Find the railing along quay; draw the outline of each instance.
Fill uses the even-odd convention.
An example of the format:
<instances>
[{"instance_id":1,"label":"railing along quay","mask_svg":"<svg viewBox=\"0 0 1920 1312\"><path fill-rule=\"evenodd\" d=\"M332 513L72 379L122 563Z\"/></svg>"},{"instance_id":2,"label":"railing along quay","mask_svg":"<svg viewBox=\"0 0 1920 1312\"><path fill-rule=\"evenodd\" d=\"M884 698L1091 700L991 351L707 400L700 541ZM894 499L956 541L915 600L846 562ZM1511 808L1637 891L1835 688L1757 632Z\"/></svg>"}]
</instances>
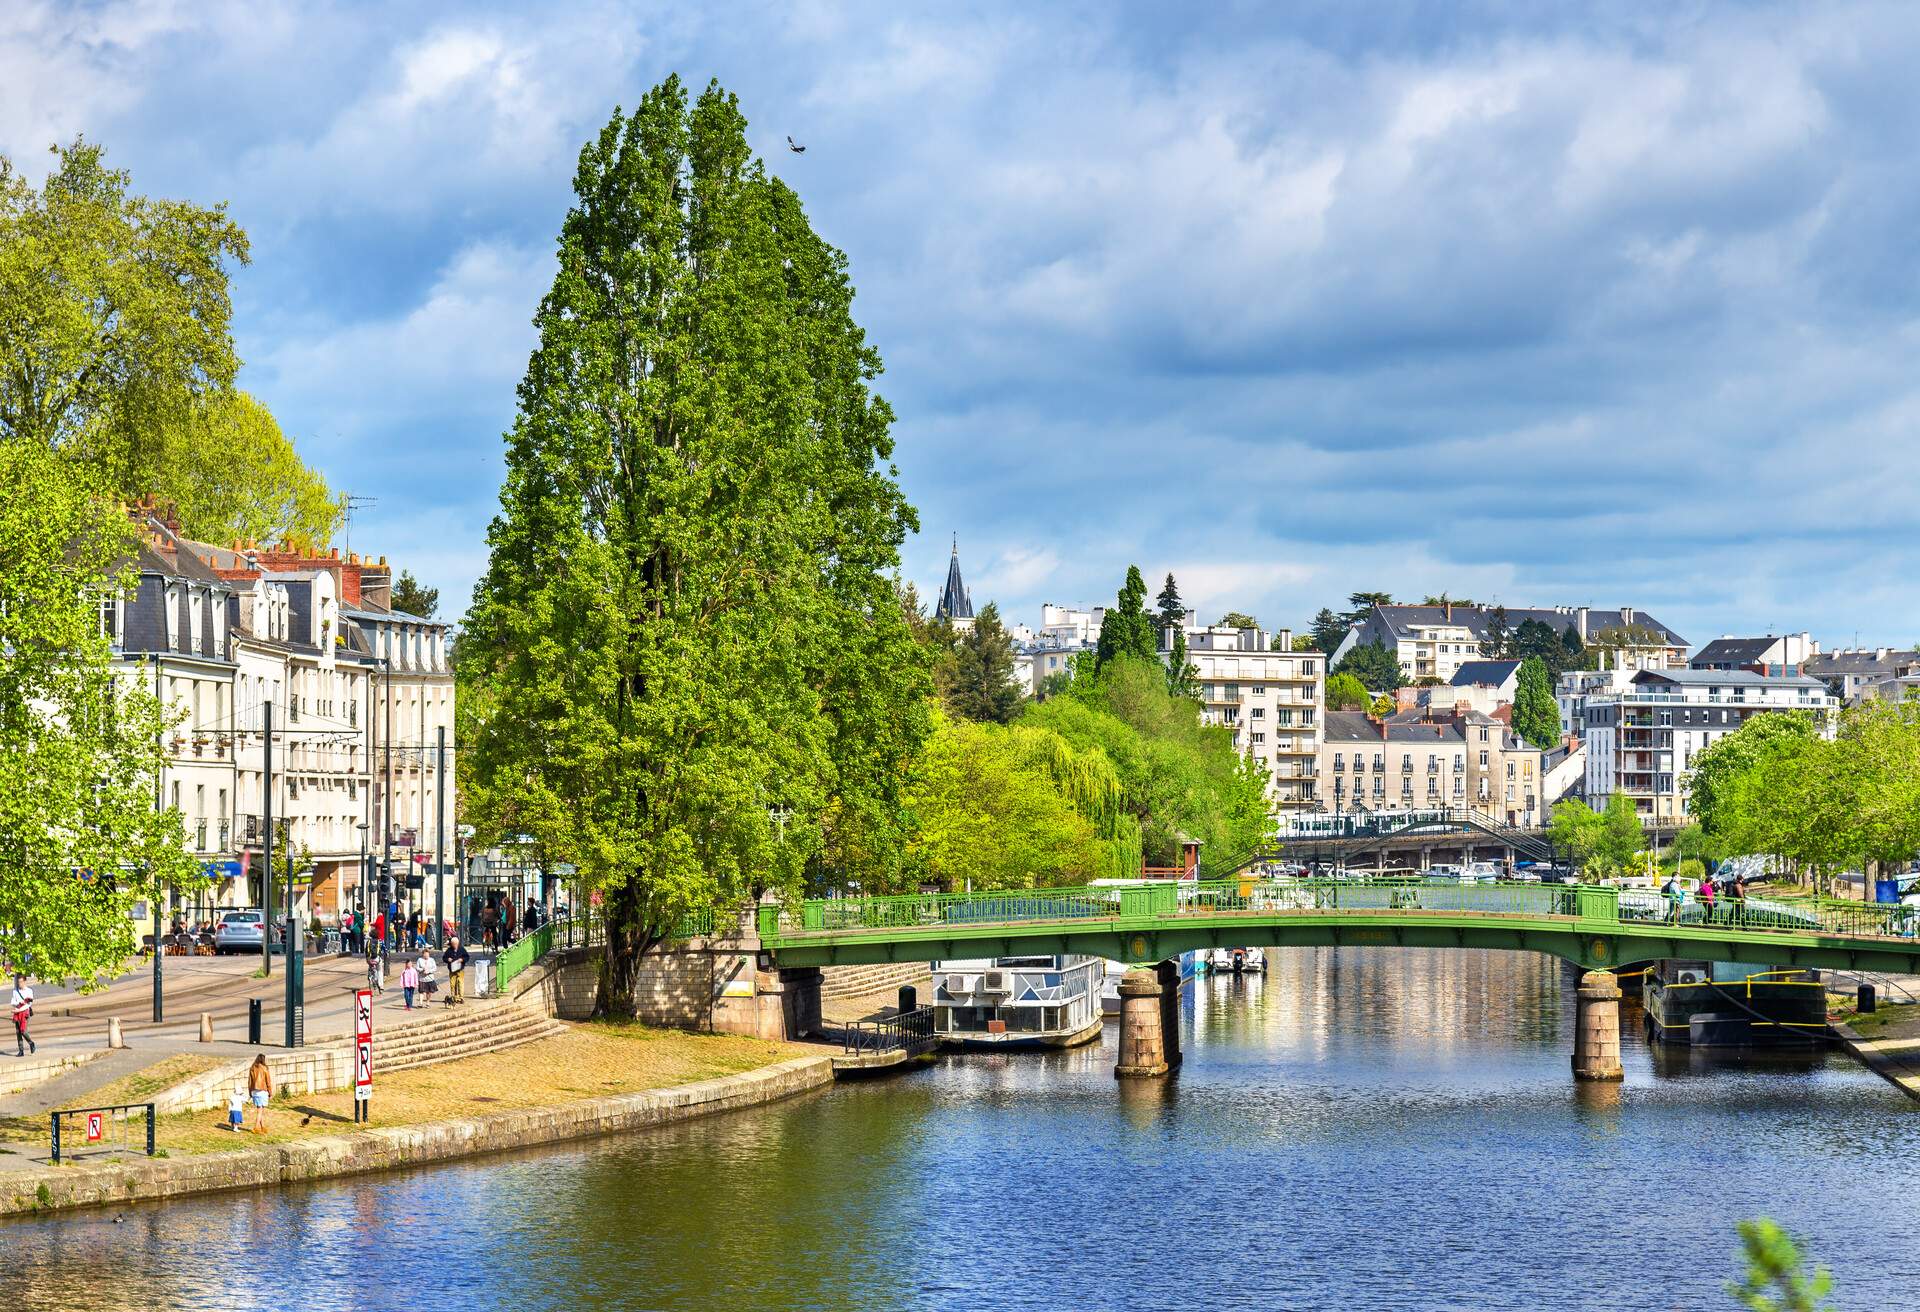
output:
<instances>
[{"instance_id":1,"label":"railing along quay","mask_svg":"<svg viewBox=\"0 0 1920 1312\"><path fill-rule=\"evenodd\" d=\"M914 1010L883 1018L849 1022L843 1030L843 1050L849 1054L863 1054L905 1050L909 1056L916 1056L932 1049L936 1041L933 1026L933 1012L931 1007L921 1007Z\"/></svg>"}]
</instances>

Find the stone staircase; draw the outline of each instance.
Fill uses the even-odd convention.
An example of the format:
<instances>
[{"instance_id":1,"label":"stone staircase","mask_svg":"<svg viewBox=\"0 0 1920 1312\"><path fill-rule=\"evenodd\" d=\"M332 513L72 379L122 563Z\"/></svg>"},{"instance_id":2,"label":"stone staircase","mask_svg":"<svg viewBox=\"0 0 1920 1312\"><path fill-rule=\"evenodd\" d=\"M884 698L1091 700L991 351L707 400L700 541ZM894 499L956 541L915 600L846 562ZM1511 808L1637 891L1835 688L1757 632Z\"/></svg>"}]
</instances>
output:
<instances>
[{"instance_id":1,"label":"stone staircase","mask_svg":"<svg viewBox=\"0 0 1920 1312\"><path fill-rule=\"evenodd\" d=\"M568 1027L531 1007L505 1001L468 1003L451 1008L435 1007L444 1014L422 1019L374 1035L375 1072L406 1070L465 1057L500 1052L565 1032Z\"/></svg>"}]
</instances>

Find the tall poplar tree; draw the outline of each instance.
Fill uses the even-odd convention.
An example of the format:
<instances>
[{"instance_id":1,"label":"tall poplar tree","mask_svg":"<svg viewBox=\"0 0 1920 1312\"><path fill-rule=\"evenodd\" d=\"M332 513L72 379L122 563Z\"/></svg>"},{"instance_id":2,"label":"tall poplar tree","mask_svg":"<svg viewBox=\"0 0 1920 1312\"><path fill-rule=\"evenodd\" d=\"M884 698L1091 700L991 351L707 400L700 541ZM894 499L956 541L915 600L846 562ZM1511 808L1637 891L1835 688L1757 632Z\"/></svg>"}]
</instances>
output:
<instances>
[{"instance_id":1,"label":"tall poplar tree","mask_svg":"<svg viewBox=\"0 0 1920 1312\"><path fill-rule=\"evenodd\" d=\"M1558 705L1546 664L1537 656L1529 656L1522 661L1519 671L1512 714L1512 726L1515 732L1532 746L1544 750L1554 747L1559 742L1561 725Z\"/></svg>"},{"instance_id":2,"label":"tall poplar tree","mask_svg":"<svg viewBox=\"0 0 1920 1312\"><path fill-rule=\"evenodd\" d=\"M638 959L690 915L727 914L769 888L789 897L849 862L895 869L904 857L898 790L929 729L931 680L894 588L900 542L916 521L889 466L891 409L868 389L881 363L853 319L844 256L813 233L797 196L750 155L737 99L711 84L692 104L676 76L647 93L631 116L618 111L578 158L575 205L561 226L558 273L535 318L540 338L522 384L490 554L462 642L463 676L485 685L487 712L474 727L470 766L482 834L527 833L599 892L609 937L602 1000L611 1013L632 1014Z\"/></svg>"},{"instance_id":3,"label":"tall poplar tree","mask_svg":"<svg viewBox=\"0 0 1920 1312\"><path fill-rule=\"evenodd\" d=\"M1145 611L1146 586L1138 566L1129 566L1125 582L1117 596L1117 604L1104 613L1096 647L1096 669L1103 669L1115 660L1127 657L1148 661L1157 661L1157 647L1154 621Z\"/></svg>"}]
</instances>

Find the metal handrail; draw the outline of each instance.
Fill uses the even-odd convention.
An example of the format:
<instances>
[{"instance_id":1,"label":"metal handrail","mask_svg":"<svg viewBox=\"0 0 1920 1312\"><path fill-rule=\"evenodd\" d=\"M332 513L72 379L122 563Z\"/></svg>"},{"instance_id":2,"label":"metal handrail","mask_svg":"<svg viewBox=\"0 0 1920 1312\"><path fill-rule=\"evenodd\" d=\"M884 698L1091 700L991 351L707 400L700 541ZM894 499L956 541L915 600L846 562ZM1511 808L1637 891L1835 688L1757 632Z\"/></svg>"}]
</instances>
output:
<instances>
[{"instance_id":1,"label":"metal handrail","mask_svg":"<svg viewBox=\"0 0 1920 1312\"><path fill-rule=\"evenodd\" d=\"M56 1166L62 1161L62 1141L61 1124L62 1118L84 1117L97 1112L105 1116L123 1112L144 1111L146 1124L145 1135L145 1154L150 1157L155 1154L155 1103L150 1102L55 1110L50 1113L51 1160ZM114 1124L124 1123L124 1118L116 1118Z\"/></svg>"},{"instance_id":2,"label":"metal handrail","mask_svg":"<svg viewBox=\"0 0 1920 1312\"><path fill-rule=\"evenodd\" d=\"M931 1046L935 1040L932 1007L921 1007L914 1010L883 1018L849 1022L843 1030L843 1050L851 1054L884 1052L903 1048L910 1052L916 1048Z\"/></svg>"}]
</instances>

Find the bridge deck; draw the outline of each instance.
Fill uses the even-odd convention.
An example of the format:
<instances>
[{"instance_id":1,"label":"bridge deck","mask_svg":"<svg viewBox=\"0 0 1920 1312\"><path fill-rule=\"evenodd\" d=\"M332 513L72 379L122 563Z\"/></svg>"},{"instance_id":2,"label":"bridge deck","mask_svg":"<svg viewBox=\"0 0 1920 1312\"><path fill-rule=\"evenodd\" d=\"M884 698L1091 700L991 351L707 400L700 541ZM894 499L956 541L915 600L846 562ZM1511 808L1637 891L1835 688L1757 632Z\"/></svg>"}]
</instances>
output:
<instances>
[{"instance_id":1,"label":"bridge deck","mask_svg":"<svg viewBox=\"0 0 1920 1312\"><path fill-rule=\"evenodd\" d=\"M1845 902L1789 902L1755 898L1713 910L1687 903L1675 913L1656 893L1597 887L1507 883L1466 885L1421 881L1240 880L1197 883L807 901L794 908L762 907L760 938L782 967L1068 951L1143 962L1211 946L1362 944L1515 948L1547 952L1595 968L1660 957L1695 957L1786 965L1864 968L1920 973L1920 918L1912 908Z\"/></svg>"}]
</instances>

